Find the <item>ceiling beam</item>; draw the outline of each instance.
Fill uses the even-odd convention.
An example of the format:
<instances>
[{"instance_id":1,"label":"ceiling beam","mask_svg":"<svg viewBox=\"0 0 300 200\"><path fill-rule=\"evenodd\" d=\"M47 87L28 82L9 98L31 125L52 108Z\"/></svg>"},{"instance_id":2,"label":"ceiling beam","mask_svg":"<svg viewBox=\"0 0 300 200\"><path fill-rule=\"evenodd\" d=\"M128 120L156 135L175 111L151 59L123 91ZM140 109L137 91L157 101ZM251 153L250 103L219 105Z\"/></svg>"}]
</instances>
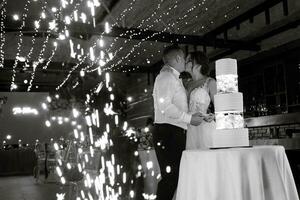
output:
<instances>
[{"instance_id":1,"label":"ceiling beam","mask_svg":"<svg viewBox=\"0 0 300 200\"><path fill-rule=\"evenodd\" d=\"M44 65L45 67L46 60L44 63L40 63L36 69L35 72L50 73L68 73L72 68L72 67L76 65L78 63L67 62L51 61L47 69L43 69ZM28 63L29 67L24 67L24 62L19 62L17 66L13 69L17 72L20 73L32 73L33 71L32 65L33 61L28 61ZM1 72L12 72L13 68L14 67L12 67L15 61L14 59L5 59L4 62L4 68L0 69ZM75 73L80 73L80 69L87 66L86 62L81 65L81 68L73 71Z\"/></svg>"},{"instance_id":2,"label":"ceiling beam","mask_svg":"<svg viewBox=\"0 0 300 200\"><path fill-rule=\"evenodd\" d=\"M280 57L298 57L300 50L300 39L296 39L287 43L271 49L272 50L261 52L251 57L246 58L240 61L239 62L240 65L249 65L254 63L261 62L264 60L271 59L279 56Z\"/></svg>"},{"instance_id":3,"label":"ceiling beam","mask_svg":"<svg viewBox=\"0 0 300 200\"><path fill-rule=\"evenodd\" d=\"M238 50L234 49L229 49L231 50L227 50L221 51L222 52L215 54L217 55L209 56L209 60L212 61L213 61L223 58L236 52Z\"/></svg>"},{"instance_id":4,"label":"ceiling beam","mask_svg":"<svg viewBox=\"0 0 300 200\"><path fill-rule=\"evenodd\" d=\"M215 37L220 34L221 34L230 29L240 25L241 23L252 19L253 21L253 17L259 14L264 12L268 9L282 2L283 2L283 6L287 7L284 1L285 0L265 0L264 2L252 8L238 16L219 26L205 34L204 37L208 38Z\"/></svg>"},{"instance_id":5,"label":"ceiling beam","mask_svg":"<svg viewBox=\"0 0 300 200\"><path fill-rule=\"evenodd\" d=\"M190 45L204 46L209 47L231 49L238 49L243 50L256 51L260 50L260 46L255 44L248 43L243 41L235 40L228 40L216 38L212 39L208 39L202 36L190 35L173 34L168 32L162 32L142 29L132 28L112 27L111 32L105 33L104 25L99 25L95 28L89 25L84 24L80 24L80 26L76 23L70 26L70 31L71 35L87 35L85 34L94 35L99 35L110 37L115 37L129 39L144 41L150 41L168 43L172 43ZM31 30L33 34L37 34L36 33L33 28L28 28L26 27L22 30L29 34ZM11 28L6 28L5 32L17 32L20 30ZM45 32L48 30L39 30L38 34L39 33Z\"/></svg>"},{"instance_id":6,"label":"ceiling beam","mask_svg":"<svg viewBox=\"0 0 300 200\"><path fill-rule=\"evenodd\" d=\"M212 40L208 40L202 36L190 35L173 34L168 32L161 32L157 31L140 29L133 28L129 28L113 27L111 33L103 35L109 36L125 38L127 39L131 39L145 41L150 41L168 43L172 43L190 45L194 45L210 47L221 48L238 48L244 50L256 51L260 49L258 45L247 43L242 41L234 40L228 40L220 39L216 38ZM102 32L104 30L99 30Z\"/></svg>"},{"instance_id":7,"label":"ceiling beam","mask_svg":"<svg viewBox=\"0 0 300 200\"><path fill-rule=\"evenodd\" d=\"M291 29L296 28L299 26L300 26L300 19L295 18L297 19L292 20L287 23L281 24L281 25L274 28L269 31L263 33L252 39L248 40L251 43L257 43L269 38ZM209 58L212 60L216 60L228 55L230 55L234 53L240 49L233 49L235 48L227 50L226 50L211 57Z\"/></svg>"},{"instance_id":8,"label":"ceiling beam","mask_svg":"<svg viewBox=\"0 0 300 200\"><path fill-rule=\"evenodd\" d=\"M279 34L290 29L292 29L297 28L300 24L300 19L297 19L295 20L283 25L276 28L257 37L251 40L250 42L254 42L256 43L261 42L261 41L274 36Z\"/></svg>"},{"instance_id":9,"label":"ceiling beam","mask_svg":"<svg viewBox=\"0 0 300 200\"><path fill-rule=\"evenodd\" d=\"M134 65L121 65L123 66L122 69L118 69L118 66L115 67L113 71L109 71L112 72L117 72L134 73L145 73L154 72L158 70L154 67L156 65L150 66Z\"/></svg>"},{"instance_id":10,"label":"ceiling beam","mask_svg":"<svg viewBox=\"0 0 300 200\"><path fill-rule=\"evenodd\" d=\"M53 85L38 85L38 88L37 88L34 86L32 88L30 92L55 92L57 86ZM2 84L0 82L0 91L3 92L11 92L11 88L10 90L11 85L9 83L8 85ZM20 92L27 92L28 85L18 85L18 89L15 91ZM34 85L41 84L42 83L38 83Z\"/></svg>"}]
</instances>

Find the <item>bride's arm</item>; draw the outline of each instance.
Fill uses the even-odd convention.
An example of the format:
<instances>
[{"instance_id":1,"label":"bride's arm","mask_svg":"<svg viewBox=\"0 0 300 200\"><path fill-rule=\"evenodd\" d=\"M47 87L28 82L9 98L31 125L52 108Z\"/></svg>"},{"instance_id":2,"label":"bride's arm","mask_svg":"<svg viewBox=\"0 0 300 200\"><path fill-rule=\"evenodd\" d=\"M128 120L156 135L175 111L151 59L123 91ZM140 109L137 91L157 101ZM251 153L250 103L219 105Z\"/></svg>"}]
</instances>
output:
<instances>
[{"instance_id":1,"label":"bride's arm","mask_svg":"<svg viewBox=\"0 0 300 200\"><path fill-rule=\"evenodd\" d=\"M208 87L210 98L213 104L214 104L214 96L217 92L216 81L214 79L210 79L208 83ZM207 122L210 122L214 120L215 118L215 117L213 113L210 113L208 117L206 119Z\"/></svg>"},{"instance_id":2,"label":"bride's arm","mask_svg":"<svg viewBox=\"0 0 300 200\"><path fill-rule=\"evenodd\" d=\"M214 105L214 96L217 92L216 80L215 82L215 80L211 78L208 83L209 94L211 99Z\"/></svg>"}]
</instances>

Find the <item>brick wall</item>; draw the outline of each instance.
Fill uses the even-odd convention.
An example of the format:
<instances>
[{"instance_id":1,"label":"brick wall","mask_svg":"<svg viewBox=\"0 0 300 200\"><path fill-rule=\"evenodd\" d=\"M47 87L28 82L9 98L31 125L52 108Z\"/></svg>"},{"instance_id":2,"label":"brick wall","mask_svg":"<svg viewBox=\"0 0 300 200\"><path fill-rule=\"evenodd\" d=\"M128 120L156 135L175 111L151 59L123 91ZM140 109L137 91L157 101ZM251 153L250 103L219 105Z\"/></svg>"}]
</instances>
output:
<instances>
[{"instance_id":1,"label":"brick wall","mask_svg":"<svg viewBox=\"0 0 300 200\"><path fill-rule=\"evenodd\" d=\"M250 139L261 139L282 138L286 138L289 136L286 134L286 130L289 129L300 129L300 124L293 124L289 125L278 125L274 126L262 127L249 128L249 135Z\"/></svg>"}]
</instances>

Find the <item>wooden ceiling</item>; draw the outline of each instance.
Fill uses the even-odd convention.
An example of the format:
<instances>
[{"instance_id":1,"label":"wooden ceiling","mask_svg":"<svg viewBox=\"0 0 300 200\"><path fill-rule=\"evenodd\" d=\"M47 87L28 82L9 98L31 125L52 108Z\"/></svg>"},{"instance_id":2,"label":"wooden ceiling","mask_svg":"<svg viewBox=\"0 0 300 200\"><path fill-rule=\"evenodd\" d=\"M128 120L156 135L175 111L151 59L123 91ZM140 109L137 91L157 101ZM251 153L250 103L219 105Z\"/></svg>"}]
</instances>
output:
<instances>
[{"instance_id":1,"label":"wooden ceiling","mask_svg":"<svg viewBox=\"0 0 300 200\"><path fill-rule=\"evenodd\" d=\"M201 0L182 1L178 0L106 0L101 2L101 6L96 8L95 21L96 27L92 26L92 22L86 24L75 22L67 26L72 40L75 44L80 44L87 54L90 48L102 35L105 42L105 50L113 53L115 57L102 68L109 71L124 72L147 72L156 71L160 68L161 52L163 48L171 43L179 43L185 51L205 50L212 60L227 56L243 59L282 44L286 41L296 40L300 38L298 25L300 24L300 0L294 0ZM43 55L45 62L50 58L54 48L52 42L57 41L58 47L46 70L37 69L35 77L33 91L54 91L69 73L70 69L82 61L70 57L70 49L69 40L57 40L58 32L52 30ZM22 44L20 55L26 57L32 48L32 36L36 37L32 54L28 59L30 63L34 62L39 56L48 33L47 28L49 20L55 17L50 8L61 6L49 0L32 1L28 7L28 15L25 21L26 25L22 30ZM16 57L18 46L20 30L20 21L11 20L14 14L22 15L26 1L7 0L7 4L0 3L1 11L6 10L7 17L4 21L5 38L4 49L5 66L0 71L0 91L9 91L12 73L12 67ZM18 63L16 70L16 83L20 85L19 90L25 92L28 85L23 83L25 79L30 79L32 69L24 70L23 63ZM66 85L70 87L79 79L79 70L88 66L97 67L97 64L87 59L75 69ZM37 32L34 29L34 21L40 17L43 4L46 4L45 11L47 18L41 21L41 26ZM64 16L73 12L74 7L70 6L58 17L56 16L59 28L65 26ZM78 12L90 13L85 0L74 0L74 6L77 2ZM105 21L114 25L111 32L103 35ZM88 72L87 79L95 79L96 76ZM285 38L288 32L289 37Z\"/></svg>"}]
</instances>

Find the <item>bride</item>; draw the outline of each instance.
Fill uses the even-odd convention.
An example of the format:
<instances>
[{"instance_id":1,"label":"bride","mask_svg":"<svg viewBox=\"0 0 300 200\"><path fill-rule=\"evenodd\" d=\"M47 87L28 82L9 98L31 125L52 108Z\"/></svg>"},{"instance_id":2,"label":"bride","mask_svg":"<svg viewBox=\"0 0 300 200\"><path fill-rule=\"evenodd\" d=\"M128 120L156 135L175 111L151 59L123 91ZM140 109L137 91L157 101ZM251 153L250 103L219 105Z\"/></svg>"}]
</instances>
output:
<instances>
[{"instance_id":1,"label":"bride","mask_svg":"<svg viewBox=\"0 0 300 200\"><path fill-rule=\"evenodd\" d=\"M209 105L214 102L214 96L217 92L216 85L216 81L212 78L208 77L209 70L208 59L205 54L199 51L191 53L187 56L186 63L186 71L190 73L194 82L188 84L187 90L189 99L189 111L191 114L199 112L203 113L203 122L198 126L189 125L187 132L186 149L208 149L211 145L211 134L216 128L214 118L214 114L209 112Z\"/></svg>"}]
</instances>

